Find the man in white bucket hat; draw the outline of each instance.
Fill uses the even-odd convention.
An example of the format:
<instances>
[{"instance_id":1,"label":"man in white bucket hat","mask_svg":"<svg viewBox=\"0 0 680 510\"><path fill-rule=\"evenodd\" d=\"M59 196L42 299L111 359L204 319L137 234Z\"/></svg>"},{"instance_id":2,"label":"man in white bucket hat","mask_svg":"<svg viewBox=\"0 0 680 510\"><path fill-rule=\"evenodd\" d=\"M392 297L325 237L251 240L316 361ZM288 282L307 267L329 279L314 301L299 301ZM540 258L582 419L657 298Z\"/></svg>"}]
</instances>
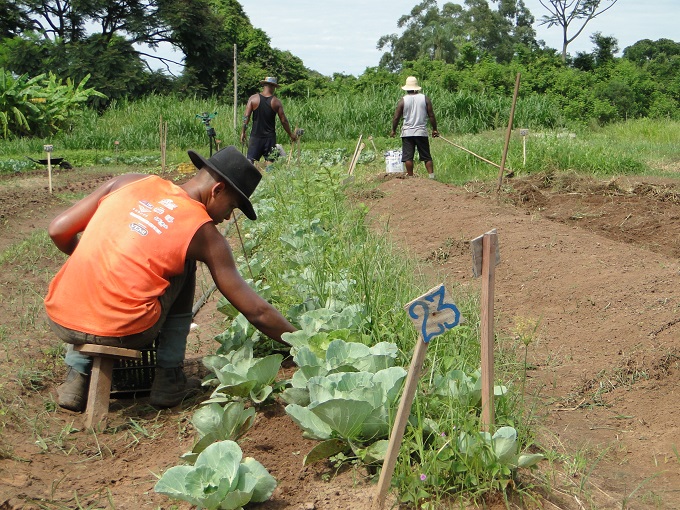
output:
<instances>
[{"instance_id":1,"label":"man in white bucket hat","mask_svg":"<svg viewBox=\"0 0 680 510\"><path fill-rule=\"evenodd\" d=\"M439 134L431 100L422 93L416 77L410 76L406 79L406 84L400 88L408 93L399 100L394 114L390 136L394 137L401 118L403 117L403 122L401 130L402 146L402 161L405 165L407 175L413 176L415 148L417 148L420 161L424 162L430 178L434 179L434 168L430 150L427 126L428 119L432 130L432 136L436 138Z\"/></svg>"}]
</instances>

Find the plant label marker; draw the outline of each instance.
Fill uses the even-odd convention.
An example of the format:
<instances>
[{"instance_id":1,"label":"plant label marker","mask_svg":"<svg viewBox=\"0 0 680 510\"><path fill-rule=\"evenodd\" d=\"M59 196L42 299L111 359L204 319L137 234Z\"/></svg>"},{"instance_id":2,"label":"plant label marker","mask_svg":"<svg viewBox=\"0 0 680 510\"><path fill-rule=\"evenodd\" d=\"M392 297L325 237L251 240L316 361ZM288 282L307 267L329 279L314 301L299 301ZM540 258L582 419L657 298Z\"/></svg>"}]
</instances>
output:
<instances>
[{"instance_id":1,"label":"plant label marker","mask_svg":"<svg viewBox=\"0 0 680 510\"><path fill-rule=\"evenodd\" d=\"M526 166L526 140L528 133L529 135L529 130L527 129L520 129L520 135L522 136L523 144L523 166Z\"/></svg>"},{"instance_id":2,"label":"plant label marker","mask_svg":"<svg viewBox=\"0 0 680 510\"><path fill-rule=\"evenodd\" d=\"M389 443L378 484L376 496L373 506L373 510L383 510L387 491L390 485L404 432L416 391L421 370L429 342L435 337L460 324L463 320L457 307L451 300L443 284L440 284L421 296L415 299L404 306L415 326L418 331L418 339L405 383L394 425L391 432Z\"/></svg>"},{"instance_id":3,"label":"plant label marker","mask_svg":"<svg viewBox=\"0 0 680 510\"><path fill-rule=\"evenodd\" d=\"M500 258L496 228L474 239L470 242L473 260L473 274L476 278L480 273L482 277L480 326L481 332L482 408L481 419L483 431L490 431L494 420L494 318L494 290L495 268L500 262Z\"/></svg>"},{"instance_id":4,"label":"plant label marker","mask_svg":"<svg viewBox=\"0 0 680 510\"><path fill-rule=\"evenodd\" d=\"M52 183L51 160L51 153L53 150L53 145L44 145L43 148L47 155L48 177L49 192L52 194Z\"/></svg>"}]
</instances>

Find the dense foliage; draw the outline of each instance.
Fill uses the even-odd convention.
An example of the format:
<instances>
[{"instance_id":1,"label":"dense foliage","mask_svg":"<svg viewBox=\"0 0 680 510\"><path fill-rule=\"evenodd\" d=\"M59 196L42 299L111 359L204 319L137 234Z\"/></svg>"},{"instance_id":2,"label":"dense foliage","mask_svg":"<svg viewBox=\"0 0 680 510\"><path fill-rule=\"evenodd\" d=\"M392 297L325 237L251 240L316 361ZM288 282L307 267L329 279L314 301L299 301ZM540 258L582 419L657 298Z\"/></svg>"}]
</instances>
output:
<instances>
[{"instance_id":1,"label":"dense foliage","mask_svg":"<svg viewBox=\"0 0 680 510\"><path fill-rule=\"evenodd\" d=\"M47 136L67 127L82 112L83 106L91 97L105 97L100 93L85 86L90 75L86 75L77 85L68 78L65 84L53 74L43 74L30 78L24 74L16 78L4 69L0 68L0 138L6 138L10 135L33 134L40 136Z\"/></svg>"},{"instance_id":2,"label":"dense foliage","mask_svg":"<svg viewBox=\"0 0 680 510\"><path fill-rule=\"evenodd\" d=\"M53 0L19 0L3 7L0 28L0 64L15 80L53 74L57 79L80 83L90 74L88 85L101 94L89 94L87 103L101 113L116 100L135 101L150 95L206 99L215 102L231 103L234 57L237 61L239 107L257 88L264 75L276 75L283 85L277 93L286 101L301 100L293 109L299 120L317 131L326 129L324 110L340 103L346 105L345 121L360 118L368 130L375 131L391 113L406 75L416 75L434 101L435 112L457 132L477 132L503 126L517 73L521 73L520 102L535 105L542 115L518 120L525 126L550 128L574 123L599 125L634 118L680 118L680 43L668 39L642 40L620 52L616 38L596 33L592 36L593 50L571 56L535 40L534 17L521 0L465 0L462 4L423 0L397 22L400 33L383 36L377 43L385 52L378 66L368 68L359 76L336 74L327 77L306 68L297 56L271 47L268 34L252 26L238 0L187 0L183 1L105 0L60 3ZM179 77L148 69L144 45L170 44L182 51L184 70ZM15 112L2 105L5 136L40 135L54 130L45 126L27 129ZM613 5L613 0L587 0L574 7L570 20L586 22ZM542 17L542 22L563 25L554 15ZM344 138L356 136L347 129L338 134ZM32 104L15 107L22 111L32 111ZM470 117L474 122L458 121Z\"/></svg>"}]
</instances>

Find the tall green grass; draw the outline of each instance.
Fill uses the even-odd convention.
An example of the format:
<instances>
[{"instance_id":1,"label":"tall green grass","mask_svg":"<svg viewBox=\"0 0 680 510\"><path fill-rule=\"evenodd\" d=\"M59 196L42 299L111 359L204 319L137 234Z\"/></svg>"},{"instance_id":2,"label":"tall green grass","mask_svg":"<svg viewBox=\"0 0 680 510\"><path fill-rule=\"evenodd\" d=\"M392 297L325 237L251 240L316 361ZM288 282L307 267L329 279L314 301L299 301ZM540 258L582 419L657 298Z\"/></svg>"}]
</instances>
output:
<instances>
[{"instance_id":1,"label":"tall green grass","mask_svg":"<svg viewBox=\"0 0 680 510\"><path fill-rule=\"evenodd\" d=\"M133 164L150 164L143 157L160 153L159 125L161 117L167 125L167 162L173 164L187 161L186 149L194 149L207 153L209 145L205 127L197 115L204 112L217 113L211 123L222 146L233 144L243 150L239 138L243 107L238 108L236 129L233 106L227 98L202 99L167 96L150 96L140 100L115 102L101 116L89 110L71 131L61 133L50 139L26 138L0 141L0 172L20 171L32 165L25 157L42 158L44 144L54 144L54 157L64 157L76 167L115 161ZM648 173L677 176L680 157L680 121L641 119L603 127L567 126L555 105L542 96L519 97L515 111L513 132L505 166L519 174L543 171L573 171L599 176ZM291 127L305 129L300 145L311 161L323 151L342 148L347 161L354 151L359 136L363 135L367 154L370 150L380 162L385 151L400 148L400 139L388 139L394 108L403 91L384 88L349 94L303 99L282 99ZM497 164L501 161L510 108L510 99L462 92L456 93L435 89L427 92L432 98L440 132L445 138ZM441 140L431 139L438 180L459 184L472 180L485 180L498 174L498 168ZM292 148L279 123L278 129L279 141L287 151ZM518 128L529 129L529 135L523 140Z\"/></svg>"},{"instance_id":2,"label":"tall green grass","mask_svg":"<svg viewBox=\"0 0 680 510\"><path fill-rule=\"evenodd\" d=\"M51 138L50 142L66 150L113 150L115 140L120 141L120 150L153 150L159 146L159 123L161 115L168 126L168 148L185 149L207 144L205 128L196 115L206 112L219 114L211 121L218 138L229 144L238 144L244 106L239 104L235 128L233 104L227 97L204 100L194 98L182 99L172 96L150 96L132 102L125 100L115 102L100 116L93 111L86 112L76 126ZM312 141L332 142L357 138L361 132L383 137L389 133L395 107L403 92L399 90L372 89L364 92L303 99L283 99L285 112L293 128L298 127L305 129L304 139ZM454 94L435 89L431 94L440 129L444 132L478 132L507 125L511 99L461 92ZM552 128L562 124L559 112L547 99L533 96L518 100L517 119L523 126ZM0 154L41 152L45 139L21 139L12 141L3 141ZM286 139L285 134L279 125L279 137Z\"/></svg>"}]
</instances>

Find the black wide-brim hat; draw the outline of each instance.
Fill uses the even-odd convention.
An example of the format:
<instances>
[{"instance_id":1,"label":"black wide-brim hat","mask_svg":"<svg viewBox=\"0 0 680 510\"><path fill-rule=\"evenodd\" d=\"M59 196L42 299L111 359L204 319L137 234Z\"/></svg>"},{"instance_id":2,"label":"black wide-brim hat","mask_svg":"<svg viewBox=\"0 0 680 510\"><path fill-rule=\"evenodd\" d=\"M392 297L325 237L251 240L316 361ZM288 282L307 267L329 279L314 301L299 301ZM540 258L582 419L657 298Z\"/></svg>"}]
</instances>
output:
<instances>
[{"instance_id":1,"label":"black wide-brim hat","mask_svg":"<svg viewBox=\"0 0 680 510\"><path fill-rule=\"evenodd\" d=\"M257 216L250 201L250 197L258 185L262 177L260 171L234 146L227 146L206 159L195 151L189 149L188 154L192 162L199 170L205 166L210 168L221 176L240 195L239 208L250 220L256 220Z\"/></svg>"}]
</instances>

